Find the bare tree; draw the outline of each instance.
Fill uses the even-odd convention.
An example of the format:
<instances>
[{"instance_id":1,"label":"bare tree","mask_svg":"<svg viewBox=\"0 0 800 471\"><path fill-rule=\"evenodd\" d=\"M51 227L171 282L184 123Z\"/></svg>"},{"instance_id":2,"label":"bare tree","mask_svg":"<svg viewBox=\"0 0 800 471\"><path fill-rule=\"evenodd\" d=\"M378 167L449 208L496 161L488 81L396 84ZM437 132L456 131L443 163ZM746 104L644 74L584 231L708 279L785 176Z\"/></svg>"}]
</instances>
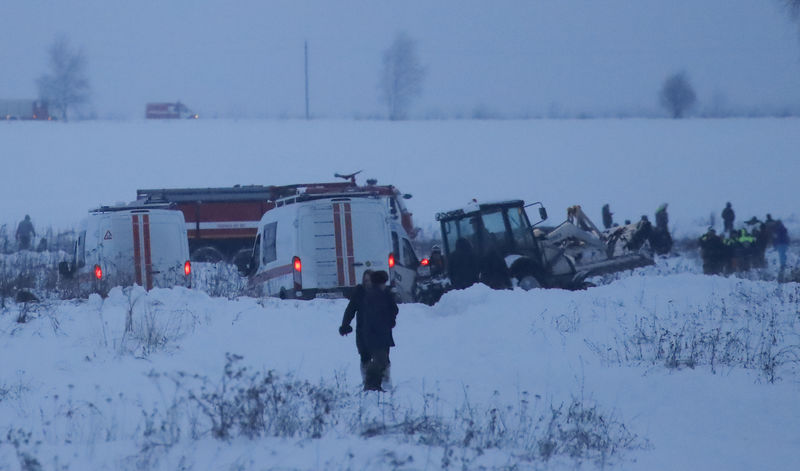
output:
<instances>
[{"instance_id":1,"label":"bare tree","mask_svg":"<svg viewBox=\"0 0 800 471\"><path fill-rule=\"evenodd\" d=\"M81 49L73 49L67 37L63 35L57 35L48 50L48 63L49 71L38 78L36 82L39 92L40 99L47 102L49 107L60 115L61 119L66 120L68 111L76 106L87 102L89 98L90 87L86 72L86 58Z\"/></svg>"},{"instance_id":2,"label":"bare tree","mask_svg":"<svg viewBox=\"0 0 800 471\"><path fill-rule=\"evenodd\" d=\"M405 119L408 107L413 99L421 94L422 88L422 83L426 73L425 68L421 65L416 53L416 42L405 33L399 33L389 48L383 52L383 67L380 78L379 86L382 98L388 109L390 120Z\"/></svg>"},{"instance_id":3,"label":"bare tree","mask_svg":"<svg viewBox=\"0 0 800 471\"><path fill-rule=\"evenodd\" d=\"M682 72L674 74L666 79L662 87L660 94L660 99L661 105L669 111L673 118L677 119L682 118L687 111L696 103L696 95L685 73Z\"/></svg>"},{"instance_id":4,"label":"bare tree","mask_svg":"<svg viewBox=\"0 0 800 471\"><path fill-rule=\"evenodd\" d=\"M783 0L792 18L796 19L800 19L800 0Z\"/></svg>"}]
</instances>

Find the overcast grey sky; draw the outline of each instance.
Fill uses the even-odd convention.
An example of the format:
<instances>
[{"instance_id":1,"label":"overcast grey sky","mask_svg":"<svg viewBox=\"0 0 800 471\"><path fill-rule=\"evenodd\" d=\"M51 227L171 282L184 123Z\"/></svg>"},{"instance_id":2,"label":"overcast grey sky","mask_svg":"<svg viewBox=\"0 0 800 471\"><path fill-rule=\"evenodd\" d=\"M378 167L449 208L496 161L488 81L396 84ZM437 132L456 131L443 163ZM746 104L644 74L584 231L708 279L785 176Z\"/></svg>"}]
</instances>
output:
<instances>
[{"instance_id":1,"label":"overcast grey sky","mask_svg":"<svg viewBox=\"0 0 800 471\"><path fill-rule=\"evenodd\" d=\"M429 68L423 94L411 111L412 116L470 114L478 105L499 113L541 115L552 111L602 113L625 111L658 111L657 91L667 74L685 70L696 88L702 109L717 104L733 107L800 106L800 29L781 8L780 0L698 0L360 1L338 0L233 1L1 0L0 5L0 98L36 97L35 78L45 71L47 46L59 31L85 50L93 89L91 108L101 117L143 118L145 102L182 100L204 116L300 116L303 112L303 41L309 41L312 115L330 117L384 114L376 89L382 53L399 30L417 39L421 61Z\"/></svg>"}]
</instances>

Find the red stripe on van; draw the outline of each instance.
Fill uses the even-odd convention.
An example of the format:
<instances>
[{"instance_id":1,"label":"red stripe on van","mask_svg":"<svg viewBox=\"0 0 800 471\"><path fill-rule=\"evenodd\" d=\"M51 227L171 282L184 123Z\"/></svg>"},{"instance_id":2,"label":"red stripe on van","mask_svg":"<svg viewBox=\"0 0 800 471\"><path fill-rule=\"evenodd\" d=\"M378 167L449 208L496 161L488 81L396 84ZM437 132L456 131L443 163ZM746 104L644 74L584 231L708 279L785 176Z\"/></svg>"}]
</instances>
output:
<instances>
[{"instance_id":1,"label":"red stripe on van","mask_svg":"<svg viewBox=\"0 0 800 471\"><path fill-rule=\"evenodd\" d=\"M342 245L341 220L340 203L333 203L333 218L335 237L335 243L338 285L343 287L344 283L344 261Z\"/></svg>"},{"instance_id":2,"label":"red stripe on van","mask_svg":"<svg viewBox=\"0 0 800 471\"><path fill-rule=\"evenodd\" d=\"M132 217L133 243L135 273L135 280L137 284L143 286L142 277L141 257L139 227L139 216L135 214Z\"/></svg>"},{"instance_id":3,"label":"red stripe on van","mask_svg":"<svg viewBox=\"0 0 800 471\"><path fill-rule=\"evenodd\" d=\"M152 272L151 249L150 238L150 229L149 214L145 214L142 216L143 222L143 236L144 246L145 268L147 283L146 289L150 291L153 287Z\"/></svg>"},{"instance_id":4,"label":"red stripe on van","mask_svg":"<svg viewBox=\"0 0 800 471\"><path fill-rule=\"evenodd\" d=\"M355 286L357 281L355 271L355 266L353 242L353 236L351 216L351 203L344 203L345 221L345 228L347 240L347 261L350 281L349 286Z\"/></svg>"},{"instance_id":5,"label":"red stripe on van","mask_svg":"<svg viewBox=\"0 0 800 471\"><path fill-rule=\"evenodd\" d=\"M247 228L243 229L202 229L198 231L195 229L187 229L187 235L189 239L197 239L201 238L206 239L230 239L255 238L258 229L251 229Z\"/></svg>"},{"instance_id":6,"label":"red stripe on van","mask_svg":"<svg viewBox=\"0 0 800 471\"><path fill-rule=\"evenodd\" d=\"M292 274L294 270L293 264L279 266L263 272L253 277L252 282L255 283L265 282L275 278Z\"/></svg>"}]
</instances>

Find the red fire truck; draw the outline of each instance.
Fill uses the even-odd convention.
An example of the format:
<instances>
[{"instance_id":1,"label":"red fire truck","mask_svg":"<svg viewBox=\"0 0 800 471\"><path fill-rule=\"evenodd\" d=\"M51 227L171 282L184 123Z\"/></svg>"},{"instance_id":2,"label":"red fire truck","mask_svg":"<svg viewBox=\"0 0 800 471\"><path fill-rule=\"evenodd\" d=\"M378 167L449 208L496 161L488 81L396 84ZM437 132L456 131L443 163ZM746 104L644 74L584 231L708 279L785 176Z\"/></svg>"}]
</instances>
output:
<instances>
[{"instance_id":1,"label":"red fire truck","mask_svg":"<svg viewBox=\"0 0 800 471\"><path fill-rule=\"evenodd\" d=\"M413 225L412 214L406 209L403 200L411 197L391 185L377 185L377 180L368 180L366 185L356 185L355 175L335 175L348 180L344 182L297 184L277 186L254 185L211 188L146 189L137 190L137 200L144 203L172 203L184 213L192 261L209 262L227 261L238 263L248 260L254 244L258 224L263 214L276 206L275 200L281 199L281 204L286 204L294 198L298 201L322 194L356 196L373 196L385 198L391 213L397 216L412 239L418 231Z\"/></svg>"}]
</instances>

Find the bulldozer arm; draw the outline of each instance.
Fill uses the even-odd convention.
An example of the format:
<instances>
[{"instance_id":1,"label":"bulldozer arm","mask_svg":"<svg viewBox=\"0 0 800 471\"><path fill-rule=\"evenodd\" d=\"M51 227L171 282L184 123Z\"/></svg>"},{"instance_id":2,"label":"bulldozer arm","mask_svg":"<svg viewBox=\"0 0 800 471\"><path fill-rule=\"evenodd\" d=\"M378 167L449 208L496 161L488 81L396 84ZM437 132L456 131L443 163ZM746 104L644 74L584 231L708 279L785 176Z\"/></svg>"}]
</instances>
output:
<instances>
[{"instance_id":1,"label":"bulldozer arm","mask_svg":"<svg viewBox=\"0 0 800 471\"><path fill-rule=\"evenodd\" d=\"M653 259L646 251L632 243L641 229L637 224L615 227L605 231L600 231L582 210L579 205L568 208L567 220L548 233L542 242L544 253L562 253L570 258L574 266L576 278L584 279L588 277L623 271L653 264Z\"/></svg>"}]
</instances>

